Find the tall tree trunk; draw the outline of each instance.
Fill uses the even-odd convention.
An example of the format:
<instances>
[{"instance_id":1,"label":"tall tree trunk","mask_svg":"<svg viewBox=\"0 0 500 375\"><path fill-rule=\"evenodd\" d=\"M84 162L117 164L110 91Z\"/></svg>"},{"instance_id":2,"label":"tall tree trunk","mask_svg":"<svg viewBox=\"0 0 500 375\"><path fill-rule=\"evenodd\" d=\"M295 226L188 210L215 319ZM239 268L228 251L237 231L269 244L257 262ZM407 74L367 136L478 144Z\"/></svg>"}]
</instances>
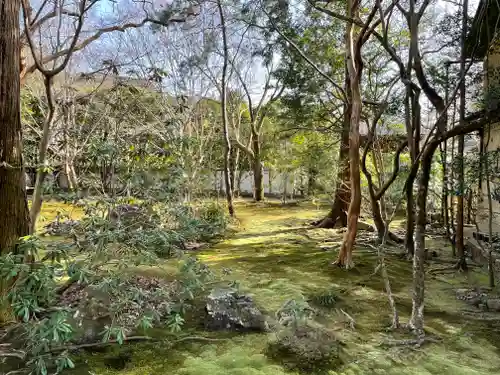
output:
<instances>
[{"instance_id":1,"label":"tall tree trunk","mask_svg":"<svg viewBox=\"0 0 500 375\"><path fill-rule=\"evenodd\" d=\"M351 199L350 178L349 153L349 141L350 123L352 108L351 101L344 104L343 120L338 161L339 168L337 174L337 181L334 199L332 207L327 215L322 219L312 224L319 228L334 228L340 219L340 227L347 227L347 214L349 203ZM351 97L349 81L349 76L346 65L345 70L345 83L344 85L347 96Z\"/></svg>"},{"instance_id":2,"label":"tall tree trunk","mask_svg":"<svg viewBox=\"0 0 500 375\"><path fill-rule=\"evenodd\" d=\"M45 77L45 88L49 109L47 117L44 123L42 138L39 146L38 165L31 209L30 212L30 233L35 233L37 220L41 210L42 204L43 186L45 178L47 174L47 152L50 139L50 133L55 117L55 107L52 92L52 84L53 80L51 76Z\"/></svg>"},{"instance_id":3,"label":"tall tree trunk","mask_svg":"<svg viewBox=\"0 0 500 375\"><path fill-rule=\"evenodd\" d=\"M10 252L19 238L28 234L29 230L29 220L22 152L22 132L20 112L20 53L21 49L20 40L20 0L0 0L0 255Z\"/></svg>"},{"instance_id":4,"label":"tall tree trunk","mask_svg":"<svg viewBox=\"0 0 500 375\"><path fill-rule=\"evenodd\" d=\"M493 253L493 209L491 193L490 174L490 168L488 148L489 143L491 135L491 124L488 124L486 148L481 147L481 153L480 159L483 159L486 154L486 161L484 164L485 168L486 190L486 194L488 201L488 264L489 286L494 289L495 285L495 275Z\"/></svg>"},{"instance_id":5,"label":"tall tree trunk","mask_svg":"<svg viewBox=\"0 0 500 375\"><path fill-rule=\"evenodd\" d=\"M449 206L450 214L450 226L453 230L452 237L452 256L456 258L456 233L454 207L455 207L454 196L454 191L455 191L454 187L455 179L454 167L453 164L450 173L450 185L452 188L452 194L450 194L450 202ZM454 160L455 154L455 140L456 139L452 138L451 151L451 160ZM454 115L453 118L454 120Z\"/></svg>"},{"instance_id":6,"label":"tall tree trunk","mask_svg":"<svg viewBox=\"0 0 500 375\"><path fill-rule=\"evenodd\" d=\"M467 270L467 265L465 256L464 241L464 196L465 192L464 169L464 135L460 135L458 142L458 157L459 161L458 182L459 186L458 190L457 205L457 217L456 240L456 244L457 254L459 258L457 265L458 270ZM464 0L462 10L462 22L461 45L460 78L465 76L466 63L465 48L465 39L467 35L468 7L468 0ZM465 79L461 79L460 84L460 105L459 112L460 124L463 125L465 118L465 99L466 94Z\"/></svg>"},{"instance_id":7,"label":"tall tree trunk","mask_svg":"<svg viewBox=\"0 0 500 375\"><path fill-rule=\"evenodd\" d=\"M345 233L339 254L335 264L341 267L350 268L353 266L352 257L352 253L357 232L358 221L360 213L361 205L360 166L360 155L359 151L360 143L359 127L362 105L360 87L360 83L362 72L362 62L360 54L361 45L355 42L355 28L353 24L348 22L346 32L347 48L346 57L349 76L349 84L351 91L351 106L350 128L349 135L349 160L351 183L351 199L347 215L347 230ZM356 0L348 0L348 14L350 18L354 18L358 16L359 4Z\"/></svg>"},{"instance_id":8,"label":"tall tree trunk","mask_svg":"<svg viewBox=\"0 0 500 375\"><path fill-rule=\"evenodd\" d=\"M419 186L417 196L417 214L415 240L415 251L413 259L413 281L412 304L412 312L409 325L418 335L423 334L424 320L424 302L425 280L425 230L427 218L426 211L426 203L433 155L435 148L429 147L425 152L422 159L421 171L421 175L419 179Z\"/></svg>"},{"instance_id":9,"label":"tall tree trunk","mask_svg":"<svg viewBox=\"0 0 500 375\"><path fill-rule=\"evenodd\" d=\"M227 105L227 71L229 59L227 36L224 11L222 7L221 0L217 0L217 5L219 13L222 32L224 55L224 59L222 72L221 93L221 104L223 128L225 146L224 169L224 177L229 216L234 216L233 194L232 189L230 174L231 142L229 136Z\"/></svg>"},{"instance_id":10,"label":"tall tree trunk","mask_svg":"<svg viewBox=\"0 0 500 375\"><path fill-rule=\"evenodd\" d=\"M407 124L408 141L410 152L410 157L412 164L415 164L419 150L421 120L420 116L421 110L419 102L419 93L414 91L411 87L407 87L407 104L406 102L407 117L406 122L410 121L410 125ZM412 168L406 182L407 213L405 242L406 254L409 259L413 257L415 250L414 234L415 224L415 207L413 187L417 176L418 169L414 169ZM411 114L411 121L408 117L408 114Z\"/></svg>"}]
</instances>

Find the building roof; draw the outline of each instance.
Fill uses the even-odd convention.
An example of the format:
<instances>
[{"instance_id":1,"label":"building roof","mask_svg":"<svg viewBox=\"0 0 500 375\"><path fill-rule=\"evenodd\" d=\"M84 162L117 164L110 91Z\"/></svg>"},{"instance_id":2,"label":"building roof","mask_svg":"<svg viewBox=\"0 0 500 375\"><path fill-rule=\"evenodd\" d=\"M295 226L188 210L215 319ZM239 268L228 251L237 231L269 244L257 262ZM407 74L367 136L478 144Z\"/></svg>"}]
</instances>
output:
<instances>
[{"instance_id":1,"label":"building roof","mask_svg":"<svg viewBox=\"0 0 500 375\"><path fill-rule=\"evenodd\" d=\"M490 45L495 35L500 29L500 3L496 0L480 0L477 10L470 29L466 41L466 55L470 58L483 59L487 53Z\"/></svg>"}]
</instances>

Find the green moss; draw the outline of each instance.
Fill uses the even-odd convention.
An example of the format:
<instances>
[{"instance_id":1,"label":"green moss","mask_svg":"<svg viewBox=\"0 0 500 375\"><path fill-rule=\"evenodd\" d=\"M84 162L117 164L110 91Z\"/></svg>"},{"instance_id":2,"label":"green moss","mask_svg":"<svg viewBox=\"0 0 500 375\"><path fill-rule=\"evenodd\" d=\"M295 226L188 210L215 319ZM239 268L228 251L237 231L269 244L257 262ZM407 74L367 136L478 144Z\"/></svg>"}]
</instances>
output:
<instances>
[{"instance_id":1,"label":"green moss","mask_svg":"<svg viewBox=\"0 0 500 375\"><path fill-rule=\"evenodd\" d=\"M233 271L226 279L240 282L241 290L251 293L263 310L272 315L286 300L323 295L329 290L339 294L339 306L319 307L316 323L334 332L345 345L346 361L342 368L329 370L329 375L356 375L387 374L391 375L464 374L478 375L499 374L500 323L479 323L466 318L461 311L465 306L455 299L455 289L472 285L487 285L487 280L484 271L475 269L467 274L457 273L426 277L425 325L429 333L439 335L444 341L439 344L427 345L417 350L405 348L384 348L381 343L395 337L384 330L390 323L391 314L380 275L371 276L376 264L376 252L359 246L354 251L355 270L346 271L330 266L339 249L333 246L326 252L320 245L341 243L341 233L335 230L316 230L304 224L309 220L320 217L324 213L311 204L285 207L273 201L258 205L240 200L236 207L239 223L232 234L212 248L197 254L217 273L221 275L226 268ZM204 343L188 343L172 348L165 345L140 343L126 346L131 352L131 359L121 371L106 366L104 359L109 353L81 354L77 374L116 375L150 375L154 374L189 375L240 375L294 374L267 360L263 355L270 338L265 334L231 336L216 345ZM411 307L411 292L412 276L411 263L401 259L395 254L388 254L386 260L395 299L403 323L409 318ZM154 270L154 276L172 277L176 273L174 259L164 262L163 270ZM431 245L440 251L440 260L452 252L443 243L435 242ZM341 308L355 319L355 330L350 330L345 315L337 309ZM146 275L152 273L151 269L142 268L138 271ZM157 330L154 335L161 338L162 330Z\"/></svg>"},{"instance_id":2,"label":"green moss","mask_svg":"<svg viewBox=\"0 0 500 375\"><path fill-rule=\"evenodd\" d=\"M51 222L55 220L58 214L68 217L73 220L77 220L81 218L84 214L82 208L78 207L62 202L54 200L48 200L43 202L41 211L37 225L37 229L40 230L46 225ZM31 206L31 201L29 203Z\"/></svg>"}]
</instances>

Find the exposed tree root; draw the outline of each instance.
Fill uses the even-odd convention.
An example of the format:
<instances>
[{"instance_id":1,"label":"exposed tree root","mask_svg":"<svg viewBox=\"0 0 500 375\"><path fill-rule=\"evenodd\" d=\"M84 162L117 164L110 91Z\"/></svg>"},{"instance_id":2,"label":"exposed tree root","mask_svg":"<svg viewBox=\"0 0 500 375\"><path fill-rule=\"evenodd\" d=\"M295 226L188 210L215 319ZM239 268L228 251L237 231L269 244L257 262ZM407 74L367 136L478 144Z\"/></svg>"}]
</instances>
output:
<instances>
[{"instance_id":1,"label":"exposed tree root","mask_svg":"<svg viewBox=\"0 0 500 375\"><path fill-rule=\"evenodd\" d=\"M10 348L11 344L9 343L2 343L4 344L0 344L0 358L7 358L5 357L17 358L21 360L24 360L26 356L26 352L22 351L23 350L12 349ZM4 351L4 348L8 348L6 349Z\"/></svg>"},{"instance_id":2,"label":"exposed tree root","mask_svg":"<svg viewBox=\"0 0 500 375\"><path fill-rule=\"evenodd\" d=\"M214 342L227 341L227 339L210 338L199 336L191 336L185 337L172 341L164 339L159 339L148 336L132 336L126 338L123 342L141 341L158 342L162 342L168 344L172 346L179 343L187 341L197 341ZM119 343L119 340L108 340L110 341L102 342L88 343L76 345L64 346L53 348L50 352L73 351L83 349L94 348L106 346Z\"/></svg>"}]
</instances>

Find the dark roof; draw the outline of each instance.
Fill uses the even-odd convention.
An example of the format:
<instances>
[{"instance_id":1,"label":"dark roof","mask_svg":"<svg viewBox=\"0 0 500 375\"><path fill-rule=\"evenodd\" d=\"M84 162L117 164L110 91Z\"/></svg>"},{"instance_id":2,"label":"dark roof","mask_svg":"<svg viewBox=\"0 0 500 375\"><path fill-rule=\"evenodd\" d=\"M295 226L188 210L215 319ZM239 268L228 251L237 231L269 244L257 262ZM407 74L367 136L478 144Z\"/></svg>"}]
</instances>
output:
<instances>
[{"instance_id":1,"label":"dark roof","mask_svg":"<svg viewBox=\"0 0 500 375\"><path fill-rule=\"evenodd\" d=\"M467 57L481 59L485 57L495 34L497 30L500 30L500 3L496 0L480 0L478 7L466 40L466 53Z\"/></svg>"}]
</instances>

